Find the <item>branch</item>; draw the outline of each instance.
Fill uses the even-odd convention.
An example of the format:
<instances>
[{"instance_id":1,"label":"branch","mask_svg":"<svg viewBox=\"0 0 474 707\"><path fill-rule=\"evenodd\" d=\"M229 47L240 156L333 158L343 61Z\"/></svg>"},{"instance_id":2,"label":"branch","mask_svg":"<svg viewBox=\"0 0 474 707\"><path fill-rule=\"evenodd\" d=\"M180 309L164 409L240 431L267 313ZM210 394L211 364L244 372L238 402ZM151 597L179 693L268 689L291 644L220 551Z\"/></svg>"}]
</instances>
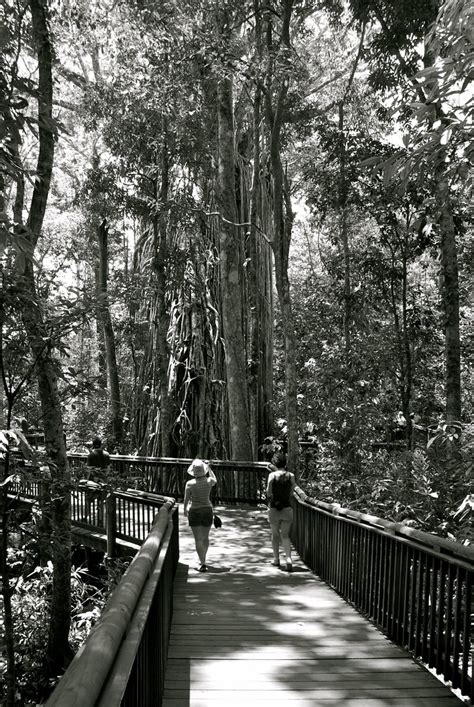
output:
<instances>
[{"instance_id":1,"label":"branch","mask_svg":"<svg viewBox=\"0 0 474 707\"><path fill-rule=\"evenodd\" d=\"M222 216L221 212L203 212L205 216L219 216L222 221L230 225L238 227L251 227L256 229L262 236L266 242L270 245L272 245L272 241L258 225L248 222L244 222L240 223L231 221ZM199 211L203 211L200 208Z\"/></svg>"},{"instance_id":2,"label":"branch","mask_svg":"<svg viewBox=\"0 0 474 707\"><path fill-rule=\"evenodd\" d=\"M82 89L86 88L88 84L85 78L76 72L66 68L61 63L57 62L55 64L55 68L58 74L62 75L65 79Z\"/></svg>"},{"instance_id":3,"label":"branch","mask_svg":"<svg viewBox=\"0 0 474 707\"><path fill-rule=\"evenodd\" d=\"M79 111L80 107L78 104L74 104L70 102L58 99L54 99L56 100L53 100L53 105L54 105L64 108L73 112L75 112Z\"/></svg>"},{"instance_id":4,"label":"branch","mask_svg":"<svg viewBox=\"0 0 474 707\"><path fill-rule=\"evenodd\" d=\"M345 69L340 71L335 74L329 79L325 81L321 84L315 88L304 95L304 99L318 92L327 86L336 81L342 77L347 73L347 69Z\"/></svg>"},{"instance_id":5,"label":"branch","mask_svg":"<svg viewBox=\"0 0 474 707\"><path fill-rule=\"evenodd\" d=\"M52 64L52 50L49 32L49 19L45 0L30 0L34 44L37 52L38 72L38 117L39 147L35 182L31 202L27 223L27 227L30 231L32 245L35 246L42 228L50 186L53 165L55 140L57 132L52 113L53 89Z\"/></svg>"},{"instance_id":6,"label":"branch","mask_svg":"<svg viewBox=\"0 0 474 707\"><path fill-rule=\"evenodd\" d=\"M346 89L341 102L344 103L348 95L352 85L360 58L362 53L364 40L365 39L366 23L364 22L362 26L361 36L358 50L352 69L348 82Z\"/></svg>"}]
</instances>

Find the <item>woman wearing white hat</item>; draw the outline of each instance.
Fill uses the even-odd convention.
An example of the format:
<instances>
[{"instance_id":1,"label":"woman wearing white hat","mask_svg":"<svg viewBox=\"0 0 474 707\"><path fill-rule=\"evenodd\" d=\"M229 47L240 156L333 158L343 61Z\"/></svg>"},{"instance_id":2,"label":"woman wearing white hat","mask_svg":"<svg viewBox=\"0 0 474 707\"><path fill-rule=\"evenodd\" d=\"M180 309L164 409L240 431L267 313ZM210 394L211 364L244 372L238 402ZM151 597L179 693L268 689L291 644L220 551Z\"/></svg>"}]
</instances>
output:
<instances>
[{"instance_id":1,"label":"woman wearing white hat","mask_svg":"<svg viewBox=\"0 0 474 707\"><path fill-rule=\"evenodd\" d=\"M209 533L213 518L213 508L210 498L211 489L218 482L213 472L205 462L199 459L194 459L186 472L194 478L186 483L184 499L184 514L188 521L194 536L196 549L200 563L199 572L207 571L206 562L206 557L209 545Z\"/></svg>"}]
</instances>

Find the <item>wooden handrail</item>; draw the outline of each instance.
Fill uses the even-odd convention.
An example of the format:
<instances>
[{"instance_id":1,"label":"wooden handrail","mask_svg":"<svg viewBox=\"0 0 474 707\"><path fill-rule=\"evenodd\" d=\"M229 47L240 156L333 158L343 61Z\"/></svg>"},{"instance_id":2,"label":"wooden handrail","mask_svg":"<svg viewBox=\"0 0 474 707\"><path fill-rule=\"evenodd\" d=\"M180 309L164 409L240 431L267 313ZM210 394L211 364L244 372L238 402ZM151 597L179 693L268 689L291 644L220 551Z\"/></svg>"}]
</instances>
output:
<instances>
[{"instance_id":1,"label":"wooden handrail","mask_svg":"<svg viewBox=\"0 0 474 707\"><path fill-rule=\"evenodd\" d=\"M393 640L441 674L465 695L473 697L472 665L470 661L470 618L473 602L474 550L449 540L376 517L316 500L297 487L295 491L295 522L293 526L293 541L303 560L325 581L375 623ZM127 656L115 663L125 636L148 634L154 627L143 629L142 616L135 613L140 597L150 596L144 611L148 616L149 604L164 590L167 594L164 622L159 620L163 649L159 660L164 661L171 602L171 566L167 550L166 559L159 552L170 536L171 515L175 512L175 499L164 495L159 498L163 504L153 528L123 578L86 642L63 677L47 704L90 707L101 702L105 684L108 696L113 693L110 677L116 665L129 665L134 648L128 640ZM219 460L211 464L230 494L235 493L234 501L253 496L253 501L262 499L269 467L266 463L224 462ZM152 478L154 487L163 480L160 472L167 467L174 472L186 468L191 460L137 458L113 455L112 464L147 465L158 472ZM123 502L150 504L157 497L147 491L129 490L115 494ZM144 637L143 659L137 659L135 670L137 682L127 688L133 692L141 676L151 677L146 657L149 637ZM162 683L154 687L155 703L159 705ZM157 584L162 576L166 576L165 589ZM177 557L178 540L176 536L173 551ZM87 455L71 455L79 462ZM176 488L182 491L183 474ZM171 531L177 536L177 522ZM156 580L155 584L149 582L152 573Z\"/></svg>"},{"instance_id":2,"label":"wooden handrail","mask_svg":"<svg viewBox=\"0 0 474 707\"><path fill-rule=\"evenodd\" d=\"M474 561L474 547L466 546L451 540L407 526L401 523L386 520L379 517L345 508L336 503L329 504L307 495L300 487L296 487L294 493L296 498L301 502L318 509L325 513L337 516L350 522L369 527L378 532L404 539L448 560L452 558L462 562L466 560L471 569Z\"/></svg>"},{"instance_id":3,"label":"wooden handrail","mask_svg":"<svg viewBox=\"0 0 474 707\"><path fill-rule=\"evenodd\" d=\"M118 461L135 463L147 463L158 464L173 466L177 464L187 468L194 459L190 458L154 457L128 455L110 454L111 462ZM224 460L213 459L207 460L212 468L227 468L230 466L234 468L253 468L268 471L269 466L269 462L257 462L253 461L249 462L244 461ZM76 460L87 461L88 453L68 452L68 459Z\"/></svg>"},{"instance_id":4,"label":"wooden handrail","mask_svg":"<svg viewBox=\"0 0 474 707\"><path fill-rule=\"evenodd\" d=\"M174 497L178 499L183 499L185 485L188 478L186 471L192 460L180 458L160 458L117 455L111 455L111 468L122 481L127 484L140 483L143 490ZM210 464L216 475L218 482L214 492L214 502L231 504L240 503L258 504L265 500L266 481L271 466L266 462L251 462L224 460L210 460ZM71 463L73 474L82 473L82 468L88 459L85 453L71 453L67 455ZM80 466L80 472L75 471L76 466Z\"/></svg>"},{"instance_id":5,"label":"wooden handrail","mask_svg":"<svg viewBox=\"0 0 474 707\"><path fill-rule=\"evenodd\" d=\"M470 619L473 608L474 549L446 539L373 516L323 502L309 496L299 486L295 490L295 522L292 530L295 547L310 568L386 633L389 638L433 668L463 694L473 698L472 665Z\"/></svg>"},{"instance_id":6,"label":"wooden handrail","mask_svg":"<svg viewBox=\"0 0 474 707\"><path fill-rule=\"evenodd\" d=\"M158 512L155 524L112 595L100 617L86 641L70 665L46 704L50 707L56 706L61 707L94 707L99 698L130 623L145 583L152 572L170 522L172 510L175 506L175 499L168 499Z\"/></svg>"}]
</instances>

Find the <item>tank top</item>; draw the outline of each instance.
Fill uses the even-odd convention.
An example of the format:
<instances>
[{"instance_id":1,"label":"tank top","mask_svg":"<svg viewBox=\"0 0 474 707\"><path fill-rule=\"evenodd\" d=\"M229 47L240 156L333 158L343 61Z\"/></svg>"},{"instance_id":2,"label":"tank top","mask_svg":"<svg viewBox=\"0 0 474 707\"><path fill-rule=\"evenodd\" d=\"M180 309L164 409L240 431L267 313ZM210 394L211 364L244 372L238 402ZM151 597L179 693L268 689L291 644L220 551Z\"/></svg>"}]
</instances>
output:
<instances>
[{"instance_id":1,"label":"tank top","mask_svg":"<svg viewBox=\"0 0 474 707\"><path fill-rule=\"evenodd\" d=\"M270 506L279 510L290 506L291 504L290 500L292 487L291 478L290 474L287 472L282 472L280 473L276 473L272 481L272 498Z\"/></svg>"},{"instance_id":2,"label":"tank top","mask_svg":"<svg viewBox=\"0 0 474 707\"><path fill-rule=\"evenodd\" d=\"M194 509L199 508L213 507L210 499L210 492L212 487L212 483L210 477L201 477L188 482L190 485L191 507Z\"/></svg>"}]
</instances>

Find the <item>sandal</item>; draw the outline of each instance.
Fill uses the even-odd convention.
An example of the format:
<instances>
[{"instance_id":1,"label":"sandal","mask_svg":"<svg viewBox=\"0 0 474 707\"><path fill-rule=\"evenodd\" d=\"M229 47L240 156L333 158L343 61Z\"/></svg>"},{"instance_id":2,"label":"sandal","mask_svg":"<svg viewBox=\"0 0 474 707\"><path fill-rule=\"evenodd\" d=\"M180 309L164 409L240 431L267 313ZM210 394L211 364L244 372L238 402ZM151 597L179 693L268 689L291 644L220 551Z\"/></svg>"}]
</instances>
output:
<instances>
[{"instance_id":1,"label":"sandal","mask_svg":"<svg viewBox=\"0 0 474 707\"><path fill-rule=\"evenodd\" d=\"M204 564L203 564L199 567L198 571L202 573L207 571L207 566Z\"/></svg>"}]
</instances>

